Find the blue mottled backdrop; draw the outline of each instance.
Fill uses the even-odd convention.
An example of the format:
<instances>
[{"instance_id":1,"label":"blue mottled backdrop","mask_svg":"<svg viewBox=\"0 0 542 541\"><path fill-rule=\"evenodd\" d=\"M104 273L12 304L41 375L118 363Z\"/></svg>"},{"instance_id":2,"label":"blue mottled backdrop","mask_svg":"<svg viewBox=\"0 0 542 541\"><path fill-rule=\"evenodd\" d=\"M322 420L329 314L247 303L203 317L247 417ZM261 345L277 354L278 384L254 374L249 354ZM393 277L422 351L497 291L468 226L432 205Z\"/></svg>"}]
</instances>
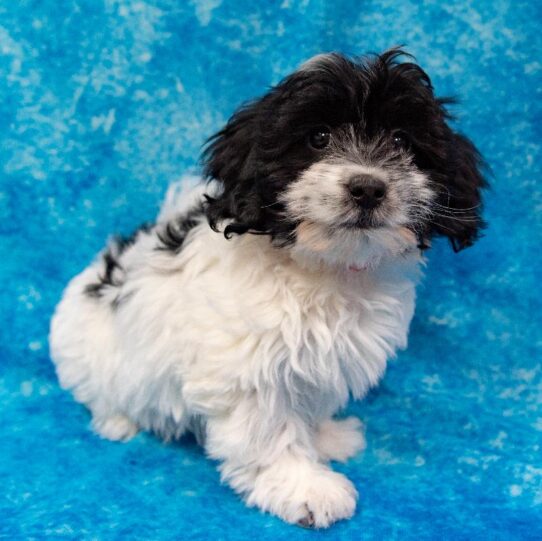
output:
<instances>
[{"instance_id":1,"label":"blue mottled backdrop","mask_svg":"<svg viewBox=\"0 0 542 541\"><path fill-rule=\"evenodd\" d=\"M0 403L0 538L5 539L214 539L493 540L542 539L542 300L542 193L540 184L542 127L541 2L495 0L423 1L286 0L282 1L201 0L0 0ZM443 241L434 246L411 332L410 347L391 365L383 384L364 401L348 408L367 423L368 450L341 468L360 487L360 508L354 519L324 532L304 531L245 507L228 488L220 486L217 471L191 439L169 446L144 433L125 445L101 441L89 431L89 414L58 388L47 351L48 320L67 280L86 265L112 231L127 232L141 222L153 218L169 182L195 166L202 142L227 119L239 102L259 94L314 53L333 49L355 54L382 49L404 43L431 75L438 94L461 96L459 128L475 140L494 171L493 188L487 196L488 229L485 238L473 248L455 256Z\"/></svg>"}]
</instances>

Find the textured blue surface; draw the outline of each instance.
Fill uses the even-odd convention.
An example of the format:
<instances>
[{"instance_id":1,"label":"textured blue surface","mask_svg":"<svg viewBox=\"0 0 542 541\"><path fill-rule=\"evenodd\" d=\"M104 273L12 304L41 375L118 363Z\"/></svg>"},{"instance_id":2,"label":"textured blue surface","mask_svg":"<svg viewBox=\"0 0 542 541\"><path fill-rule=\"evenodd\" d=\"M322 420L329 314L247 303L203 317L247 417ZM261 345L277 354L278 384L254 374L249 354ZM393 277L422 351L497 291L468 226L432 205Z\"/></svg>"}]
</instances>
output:
<instances>
[{"instance_id":1,"label":"textured blue surface","mask_svg":"<svg viewBox=\"0 0 542 541\"><path fill-rule=\"evenodd\" d=\"M287 0L280 2L229 0L1 0L0 5L0 319L0 537L8 539L55 538L90 539L320 539L483 540L542 539L542 385L541 352L542 212L541 165L542 120L541 3L508 0L411 1ZM48 320L67 280L87 263L112 231L125 232L154 216L168 183L196 164L201 142L223 123L240 101L261 93L311 54L332 49L353 53L376 51L404 42L430 74L439 94L457 94L463 99L458 124L476 142L494 170L493 190L487 195L487 236L473 248L454 256L443 241L434 246L412 328L409 349L392 364L382 385L363 402L349 407L367 423L368 451L339 469L353 478L362 496L356 517L325 532L303 531L245 507L229 489L219 485L216 469L191 439L168 446L146 434L125 445L101 441L88 430L89 414L58 387L47 353Z\"/></svg>"}]
</instances>

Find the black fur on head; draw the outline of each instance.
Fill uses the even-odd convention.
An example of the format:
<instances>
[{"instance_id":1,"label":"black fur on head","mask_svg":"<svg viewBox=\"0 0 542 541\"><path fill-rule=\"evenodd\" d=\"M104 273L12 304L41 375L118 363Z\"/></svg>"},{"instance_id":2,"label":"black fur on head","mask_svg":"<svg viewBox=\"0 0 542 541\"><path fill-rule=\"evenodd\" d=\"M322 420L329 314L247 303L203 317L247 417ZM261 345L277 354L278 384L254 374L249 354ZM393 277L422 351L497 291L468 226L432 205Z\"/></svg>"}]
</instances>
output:
<instances>
[{"instance_id":1,"label":"black fur on head","mask_svg":"<svg viewBox=\"0 0 542 541\"><path fill-rule=\"evenodd\" d=\"M435 98L429 76L411 61L400 62L400 57L411 58L398 47L380 55L363 59L351 59L336 53L320 55L310 60L268 92L265 96L242 106L219 132L210 138L203 155L205 176L219 183L218 195L207 199L206 214L213 229L226 220L225 234L248 232L266 234L285 243L291 241L296 226L302 218L289 211L282 194L316 164L329 164L349 170L345 163L377 170L399 197L414 199L408 210L408 223L402 224L417 232L420 242L434 235L447 235L456 251L469 246L478 238L483 223L481 216L481 190L486 184L481 172L482 160L474 145L465 137L454 132L448 124L450 117L445 106L453 100ZM362 228L380 226L384 210L365 210L363 215L347 207L344 221ZM325 148L311 147L311 134L326 131L329 142ZM422 175L431 193L431 202L426 194L417 201L415 186ZM343 217L337 215L338 228ZM308 192L303 197L307 199L313 196ZM390 206L389 214L398 210Z\"/></svg>"}]
</instances>

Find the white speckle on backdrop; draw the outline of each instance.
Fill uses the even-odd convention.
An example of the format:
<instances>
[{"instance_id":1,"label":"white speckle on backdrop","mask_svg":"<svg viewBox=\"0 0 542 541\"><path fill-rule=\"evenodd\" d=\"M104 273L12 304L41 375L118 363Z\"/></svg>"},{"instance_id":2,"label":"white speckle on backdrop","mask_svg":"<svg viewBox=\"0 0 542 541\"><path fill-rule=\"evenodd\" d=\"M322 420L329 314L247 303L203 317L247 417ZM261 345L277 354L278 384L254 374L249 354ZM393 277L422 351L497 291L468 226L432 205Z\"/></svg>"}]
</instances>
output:
<instances>
[{"instance_id":1,"label":"white speckle on backdrop","mask_svg":"<svg viewBox=\"0 0 542 541\"><path fill-rule=\"evenodd\" d=\"M353 519L317 536L327 539L476 540L542 539L542 340L541 336L542 136L541 2L501 0L415 1L296 0L268 1L217 0L22 0L0 3L0 267L1 278L0 399L2 422L0 537L24 539L46 534L76 539L226 539L297 540L315 536L245 507L229 489L220 485L215 463L207 460L192 438L168 446L145 434L124 445L110 444L91 435L88 414L59 388L47 352L48 321L66 281L89 262L112 233L129 234L133 228L155 216L169 184L188 172L198 174L201 145L223 124L240 103L262 93L313 54L333 50L358 54L404 43L428 72L439 95L458 95L456 128L476 141L493 171L485 207L489 225L482 242L456 256L444 242L436 242L431 251L407 350L390 367L382 386L348 411L363 418L368 444L365 453L339 468L355 481L361 495L361 510Z\"/></svg>"}]
</instances>

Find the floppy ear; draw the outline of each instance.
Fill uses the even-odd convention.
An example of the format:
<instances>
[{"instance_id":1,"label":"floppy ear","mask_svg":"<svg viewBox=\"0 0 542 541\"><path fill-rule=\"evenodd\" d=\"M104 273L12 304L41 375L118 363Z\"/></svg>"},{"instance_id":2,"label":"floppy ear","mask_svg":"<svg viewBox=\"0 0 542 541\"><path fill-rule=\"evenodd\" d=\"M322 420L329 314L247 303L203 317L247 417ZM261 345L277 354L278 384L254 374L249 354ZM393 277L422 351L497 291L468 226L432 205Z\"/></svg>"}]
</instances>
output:
<instances>
[{"instance_id":1,"label":"floppy ear","mask_svg":"<svg viewBox=\"0 0 542 541\"><path fill-rule=\"evenodd\" d=\"M233 232L242 233L259 227L261 202L257 189L256 145L259 131L259 112L260 100L245 105L236 111L224 127L207 141L207 146L202 156L205 176L210 180L218 181L220 188L216 197L207 197L206 211L211 227L216 230L218 222L225 219L233 219L225 231L226 236Z\"/></svg>"},{"instance_id":2,"label":"floppy ear","mask_svg":"<svg viewBox=\"0 0 542 541\"><path fill-rule=\"evenodd\" d=\"M222 129L208 139L206 148L203 154L204 166L204 172L206 176L222 182L226 185L234 184L238 179L249 176L248 159L254 144L256 132L258 128L258 113L257 102L250 102L237 110Z\"/></svg>"},{"instance_id":3,"label":"floppy ear","mask_svg":"<svg viewBox=\"0 0 542 541\"><path fill-rule=\"evenodd\" d=\"M443 181L438 183L440 189L435 208L435 217L433 221L433 228L434 232L448 237L455 252L459 251L470 246L478 239L485 224L481 216L482 206L481 190L488 185L481 171L484 166L482 157L471 141L467 138L450 130L449 134L448 149L447 172Z\"/></svg>"}]
</instances>

